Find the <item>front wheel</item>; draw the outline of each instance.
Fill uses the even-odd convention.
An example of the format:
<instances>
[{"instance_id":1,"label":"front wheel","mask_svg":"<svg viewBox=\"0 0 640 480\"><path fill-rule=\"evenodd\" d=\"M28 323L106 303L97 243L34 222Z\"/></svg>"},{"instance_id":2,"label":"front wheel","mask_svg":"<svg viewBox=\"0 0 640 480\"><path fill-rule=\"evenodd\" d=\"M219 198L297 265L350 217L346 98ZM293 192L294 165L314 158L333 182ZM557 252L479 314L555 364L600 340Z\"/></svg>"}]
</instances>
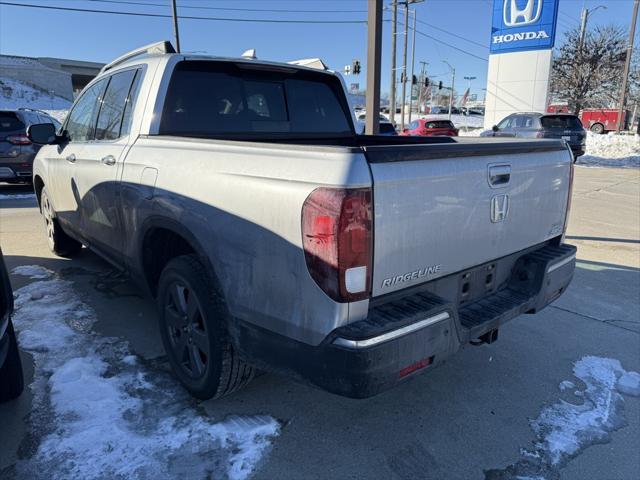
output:
<instances>
[{"instance_id":1,"label":"front wheel","mask_svg":"<svg viewBox=\"0 0 640 480\"><path fill-rule=\"evenodd\" d=\"M229 394L247 384L255 375L255 369L240 359L231 344L227 330L228 315L224 304L215 292L215 286L205 267L196 255L186 255L172 259L161 273L158 291L159 324L162 341L170 363L175 374L186 389L195 397L201 399L217 398Z\"/></svg>"},{"instance_id":2,"label":"front wheel","mask_svg":"<svg viewBox=\"0 0 640 480\"><path fill-rule=\"evenodd\" d=\"M42 191L40 199L41 211L45 225L49 249L55 254L62 257L68 257L72 256L82 249L82 244L69 236L62 230L54 212L46 186Z\"/></svg>"}]
</instances>

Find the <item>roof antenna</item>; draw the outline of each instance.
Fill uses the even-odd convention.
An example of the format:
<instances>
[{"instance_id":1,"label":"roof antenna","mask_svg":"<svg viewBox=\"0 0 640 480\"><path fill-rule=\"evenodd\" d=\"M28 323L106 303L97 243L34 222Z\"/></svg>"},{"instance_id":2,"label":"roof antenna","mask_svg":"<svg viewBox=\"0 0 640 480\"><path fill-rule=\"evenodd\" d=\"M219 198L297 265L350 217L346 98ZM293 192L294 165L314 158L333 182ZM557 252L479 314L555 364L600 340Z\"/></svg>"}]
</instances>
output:
<instances>
[{"instance_id":1,"label":"roof antenna","mask_svg":"<svg viewBox=\"0 0 640 480\"><path fill-rule=\"evenodd\" d=\"M242 58L255 59L257 59L256 52L256 50L254 49L247 49L241 56Z\"/></svg>"}]
</instances>

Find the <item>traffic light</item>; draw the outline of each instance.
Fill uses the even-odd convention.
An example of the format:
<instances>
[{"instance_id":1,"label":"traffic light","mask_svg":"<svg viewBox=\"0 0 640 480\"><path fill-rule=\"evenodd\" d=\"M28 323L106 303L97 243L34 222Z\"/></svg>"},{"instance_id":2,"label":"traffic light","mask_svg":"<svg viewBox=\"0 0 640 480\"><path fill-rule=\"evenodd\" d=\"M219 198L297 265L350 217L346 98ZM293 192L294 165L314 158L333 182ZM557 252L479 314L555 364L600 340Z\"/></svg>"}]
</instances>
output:
<instances>
[{"instance_id":1,"label":"traffic light","mask_svg":"<svg viewBox=\"0 0 640 480\"><path fill-rule=\"evenodd\" d=\"M429 79L430 78L426 77L424 79L424 88L429 87Z\"/></svg>"},{"instance_id":2,"label":"traffic light","mask_svg":"<svg viewBox=\"0 0 640 480\"><path fill-rule=\"evenodd\" d=\"M353 74L360 74L361 70L361 66L360 61L356 59L356 60L353 61L353 65L352 70Z\"/></svg>"},{"instance_id":3,"label":"traffic light","mask_svg":"<svg viewBox=\"0 0 640 480\"><path fill-rule=\"evenodd\" d=\"M418 83L416 75L413 75L412 78L412 85L416 85Z\"/></svg>"},{"instance_id":4,"label":"traffic light","mask_svg":"<svg viewBox=\"0 0 640 480\"><path fill-rule=\"evenodd\" d=\"M443 87L443 82L441 81L439 81L438 88L438 90L441 90Z\"/></svg>"}]
</instances>

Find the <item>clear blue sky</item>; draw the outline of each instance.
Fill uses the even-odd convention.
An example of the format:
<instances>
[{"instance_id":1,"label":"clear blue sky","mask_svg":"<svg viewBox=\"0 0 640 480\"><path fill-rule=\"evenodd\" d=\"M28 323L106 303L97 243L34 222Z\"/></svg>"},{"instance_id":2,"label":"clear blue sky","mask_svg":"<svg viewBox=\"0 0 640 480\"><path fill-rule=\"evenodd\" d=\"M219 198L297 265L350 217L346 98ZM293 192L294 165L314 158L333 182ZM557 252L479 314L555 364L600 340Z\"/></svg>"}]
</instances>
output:
<instances>
[{"instance_id":1,"label":"clear blue sky","mask_svg":"<svg viewBox=\"0 0 640 480\"><path fill-rule=\"evenodd\" d=\"M0 5L0 53L31 56L47 56L106 62L135 47L161 39L171 39L173 35L171 19L140 16L124 16L39 9ZM255 47L260 58L281 61L320 56L331 68L338 70L356 58L361 60L364 69L359 77L349 76L347 82L365 84L366 60L366 24L303 24L249 23L181 19L180 24L182 50L228 56L238 56L246 49ZM450 62L457 70L456 90L461 91L468 85L461 77L475 75L471 90L482 97L486 76L492 0L428 0L416 5L417 18L432 25L418 24L417 30L479 57L475 58L429 38L418 35L416 39L416 72L420 69L419 60L429 62L428 73L448 83L450 76L443 60ZM336 20L366 20L367 0L178 0L178 15L254 19ZM562 41L563 33L579 23L581 8L585 7L592 9L598 5L607 5L607 10L600 9L590 17L590 26L614 23L628 29L633 0L560 0L560 8L557 44ZM101 0L0 0L26 4L161 14L170 14L169 0L116 0L112 3ZM384 22L382 90L388 92L390 77L390 22ZM221 10L225 8L292 10L338 10L338 13L258 12ZM117 3L126 1L162 4L158 6ZM401 64L402 37L398 37L398 63ZM196 9L187 7L213 7L217 9Z\"/></svg>"}]
</instances>

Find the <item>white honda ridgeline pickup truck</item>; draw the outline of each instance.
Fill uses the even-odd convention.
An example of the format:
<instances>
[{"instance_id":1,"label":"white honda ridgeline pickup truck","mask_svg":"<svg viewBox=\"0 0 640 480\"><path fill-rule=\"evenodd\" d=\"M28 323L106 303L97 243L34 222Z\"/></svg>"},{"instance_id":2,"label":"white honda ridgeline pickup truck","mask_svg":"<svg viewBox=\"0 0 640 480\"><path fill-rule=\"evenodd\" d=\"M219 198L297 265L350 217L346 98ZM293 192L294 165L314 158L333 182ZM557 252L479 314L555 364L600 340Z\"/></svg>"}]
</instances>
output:
<instances>
[{"instance_id":1,"label":"white honda ridgeline pickup truck","mask_svg":"<svg viewBox=\"0 0 640 480\"><path fill-rule=\"evenodd\" d=\"M248 58L222 58L176 54L168 41L130 52L111 63L82 91L58 133L48 124L30 126L30 140L44 145L35 159L33 180L52 251L69 257L85 245L131 275L158 300L160 333L171 365L180 382L197 398L222 397L247 383L258 369L280 371L329 391L353 398L370 397L442 362L464 345L495 342L500 325L521 314L537 312L564 293L574 273L576 248L563 242L572 186L572 155L564 141L358 135L341 78L334 72Z\"/></svg>"}]
</instances>

